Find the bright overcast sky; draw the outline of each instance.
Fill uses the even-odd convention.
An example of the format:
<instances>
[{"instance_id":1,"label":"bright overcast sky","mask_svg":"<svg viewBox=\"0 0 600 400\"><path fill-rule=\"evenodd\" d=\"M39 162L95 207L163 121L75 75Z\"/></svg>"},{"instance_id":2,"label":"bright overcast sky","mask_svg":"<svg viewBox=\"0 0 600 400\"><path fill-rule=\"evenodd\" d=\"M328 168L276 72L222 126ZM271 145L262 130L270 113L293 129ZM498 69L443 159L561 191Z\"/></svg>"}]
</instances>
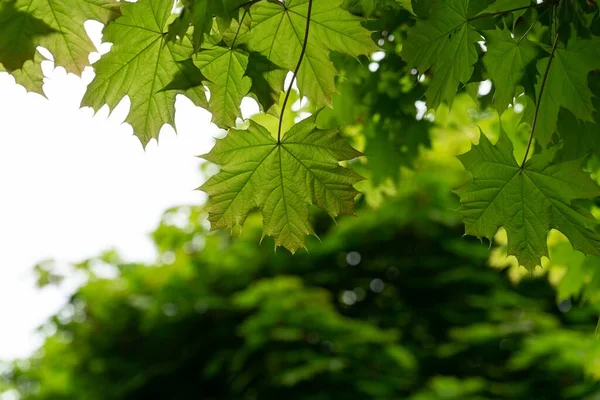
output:
<instances>
[{"instance_id":1,"label":"bright overcast sky","mask_svg":"<svg viewBox=\"0 0 600 400\"><path fill-rule=\"evenodd\" d=\"M27 356L39 343L32 334L35 328L63 305L69 294L69 289L48 288L41 291L35 288L32 267L43 259L54 258L64 261L76 261L96 255L103 250L116 247L127 259L151 259L155 253L148 234L157 224L163 211L168 207L183 204L200 204L204 198L202 193L194 190L201 182L198 155L208 151L218 130L210 121L210 115L180 95L176 103L176 119L177 135L168 125L162 128L158 142L153 140L144 151L130 126L122 124L128 109L128 102L121 103L110 115L107 107L94 116L92 109L78 109L86 84L94 76L90 67L82 79L65 73L63 68L54 69L51 62L46 62L45 69L48 78L44 88L47 98L26 92L8 74L0 74L0 360ZM96 38L100 31L96 23Z\"/></svg>"}]
</instances>

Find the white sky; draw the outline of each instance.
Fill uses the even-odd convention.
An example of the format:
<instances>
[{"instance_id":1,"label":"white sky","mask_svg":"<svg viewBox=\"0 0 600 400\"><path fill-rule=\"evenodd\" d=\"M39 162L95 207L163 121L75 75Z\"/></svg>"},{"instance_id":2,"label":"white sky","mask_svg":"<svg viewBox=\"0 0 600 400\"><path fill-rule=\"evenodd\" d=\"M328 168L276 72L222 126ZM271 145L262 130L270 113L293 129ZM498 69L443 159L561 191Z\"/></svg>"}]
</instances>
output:
<instances>
[{"instance_id":1,"label":"white sky","mask_svg":"<svg viewBox=\"0 0 600 400\"><path fill-rule=\"evenodd\" d=\"M40 342L33 333L35 328L63 305L76 282L70 282L61 289L49 288L41 291L35 288L32 267L42 259L53 258L63 261L76 261L96 255L103 250L116 247L127 259L144 260L153 258L154 250L148 235L157 224L163 211L170 206L202 203L203 193L193 190L201 184L198 155L208 151L219 131L210 121L210 114L180 95L176 103L177 136L172 128L164 126L157 142L153 140L144 151L129 125L122 125L130 103L124 101L109 115L108 108L102 109L95 117L91 109L78 109L86 84L94 77L91 67L81 79L48 62L44 66L48 78L44 88L48 99L36 94L27 93L7 74L0 74L0 360L28 356Z\"/></svg>"}]
</instances>

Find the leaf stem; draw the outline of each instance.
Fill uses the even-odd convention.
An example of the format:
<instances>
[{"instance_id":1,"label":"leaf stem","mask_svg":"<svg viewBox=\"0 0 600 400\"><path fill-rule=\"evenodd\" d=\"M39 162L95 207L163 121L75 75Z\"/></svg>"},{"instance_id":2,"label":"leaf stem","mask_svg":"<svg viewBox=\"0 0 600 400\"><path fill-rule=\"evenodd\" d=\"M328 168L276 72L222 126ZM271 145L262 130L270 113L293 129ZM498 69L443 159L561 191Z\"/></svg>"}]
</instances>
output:
<instances>
[{"instance_id":1,"label":"leaf stem","mask_svg":"<svg viewBox=\"0 0 600 400\"><path fill-rule=\"evenodd\" d=\"M526 150L520 168L523 168L527 159L528 154L531 148L532 142L534 137L535 129L543 94L545 88L549 73L550 69L558 44L559 35L558 32L555 36L549 59L542 80L540 90L536 104L532 124L531 131L528 142Z\"/></svg>"},{"instance_id":2,"label":"leaf stem","mask_svg":"<svg viewBox=\"0 0 600 400\"><path fill-rule=\"evenodd\" d=\"M529 27L516 43L519 44L523 41L532 29L539 20L549 9L550 8L548 8L538 15L531 25Z\"/></svg>"},{"instance_id":3,"label":"leaf stem","mask_svg":"<svg viewBox=\"0 0 600 400\"><path fill-rule=\"evenodd\" d=\"M309 0L308 3L307 19L305 31L304 39L301 51L298 62L295 69L284 99L281 109L278 127L277 139L277 143L280 144L281 142L281 133L284 115L286 107L292 88L293 84L296 79L304 57L307 48L311 18L312 10L313 0Z\"/></svg>"},{"instance_id":4,"label":"leaf stem","mask_svg":"<svg viewBox=\"0 0 600 400\"><path fill-rule=\"evenodd\" d=\"M245 9L243 14L239 22L238 28L235 35L231 45L231 46L232 51L234 47L239 35L244 20L249 10Z\"/></svg>"},{"instance_id":5,"label":"leaf stem","mask_svg":"<svg viewBox=\"0 0 600 400\"><path fill-rule=\"evenodd\" d=\"M481 14L475 16L468 19L467 20L468 22L479 19L488 17L492 17L518 11L541 7L549 4L549 2L544 2L540 3L532 4L531 5L515 8L507 10L489 13Z\"/></svg>"}]
</instances>

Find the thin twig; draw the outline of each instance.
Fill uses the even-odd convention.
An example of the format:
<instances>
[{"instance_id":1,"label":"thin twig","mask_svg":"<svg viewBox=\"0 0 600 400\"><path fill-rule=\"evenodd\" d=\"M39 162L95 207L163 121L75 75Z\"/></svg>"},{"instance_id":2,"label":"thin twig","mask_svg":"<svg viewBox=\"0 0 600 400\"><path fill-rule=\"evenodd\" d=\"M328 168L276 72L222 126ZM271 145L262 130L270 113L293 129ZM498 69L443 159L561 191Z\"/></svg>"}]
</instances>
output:
<instances>
[{"instance_id":1,"label":"thin twig","mask_svg":"<svg viewBox=\"0 0 600 400\"><path fill-rule=\"evenodd\" d=\"M239 22L238 28L235 35L231 45L231 49L233 49L238 38L239 33L240 33L243 22L249 10L245 9L243 14Z\"/></svg>"},{"instance_id":2,"label":"thin twig","mask_svg":"<svg viewBox=\"0 0 600 400\"><path fill-rule=\"evenodd\" d=\"M550 69L558 44L559 35L558 32L555 36L553 46L550 55L541 84L540 90L537 101L534 113L532 124L531 131L528 143L520 168L523 168L527 159L528 154L530 150L534 136L536 124L538 116L544 90L548 77Z\"/></svg>"},{"instance_id":3,"label":"thin twig","mask_svg":"<svg viewBox=\"0 0 600 400\"><path fill-rule=\"evenodd\" d=\"M313 0L309 0L308 2L307 21L305 31L304 39L301 51L298 62L295 69L293 73L292 79L288 88L282 105L281 110L279 121L277 139L277 143L280 144L281 142L281 133L283 121L285 110L292 88L293 84L296 79L304 57L307 48L311 18Z\"/></svg>"},{"instance_id":4,"label":"thin twig","mask_svg":"<svg viewBox=\"0 0 600 400\"><path fill-rule=\"evenodd\" d=\"M550 8L548 8L538 15L534 21L530 26L520 38L517 42L517 45L521 43L529 33L534 26L539 20L549 9Z\"/></svg>"},{"instance_id":5,"label":"thin twig","mask_svg":"<svg viewBox=\"0 0 600 400\"><path fill-rule=\"evenodd\" d=\"M488 17L492 17L518 11L524 10L541 7L549 4L549 2L541 2L543 3L538 3L527 6L520 7L512 9L501 11L477 15L468 19L467 21L469 22L475 20Z\"/></svg>"}]
</instances>

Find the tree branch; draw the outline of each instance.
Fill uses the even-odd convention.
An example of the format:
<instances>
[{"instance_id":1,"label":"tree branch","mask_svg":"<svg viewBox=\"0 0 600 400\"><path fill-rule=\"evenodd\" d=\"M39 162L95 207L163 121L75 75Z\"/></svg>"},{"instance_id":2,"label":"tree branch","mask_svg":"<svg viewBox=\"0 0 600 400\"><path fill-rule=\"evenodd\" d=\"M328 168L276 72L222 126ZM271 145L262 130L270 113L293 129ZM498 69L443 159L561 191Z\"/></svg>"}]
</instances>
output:
<instances>
[{"instance_id":1,"label":"tree branch","mask_svg":"<svg viewBox=\"0 0 600 400\"><path fill-rule=\"evenodd\" d=\"M517 44L519 44L524 40L531 30L540 19L541 17L545 15L546 12L548 12L549 8L548 8L538 15L534 21L520 38L517 42Z\"/></svg>"},{"instance_id":2,"label":"tree branch","mask_svg":"<svg viewBox=\"0 0 600 400\"><path fill-rule=\"evenodd\" d=\"M535 130L536 125L543 94L545 88L549 73L550 69L558 44L559 35L558 32L555 36L553 45L548 63L546 67L544 75L542 79L540 90L536 104L532 124L531 131L526 150L520 168L522 169L524 166L533 141Z\"/></svg>"},{"instance_id":3,"label":"tree branch","mask_svg":"<svg viewBox=\"0 0 600 400\"><path fill-rule=\"evenodd\" d=\"M281 133L283 121L285 110L291 91L294 81L295 81L303 60L307 48L311 18L313 0L309 0L308 3L307 19L305 31L304 39L301 51L297 65L293 73L292 79L289 86L281 108L281 111L279 121L277 137L277 143L280 144L281 142Z\"/></svg>"},{"instance_id":4,"label":"tree branch","mask_svg":"<svg viewBox=\"0 0 600 400\"><path fill-rule=\"evenodd\" d=\"M232 51L234 47L239 35L244 20L248 12L248 10L246 9L243 14L238 24L239 24L235 35L231 45L231 46Z\"/></svg>"}]
</instances>

